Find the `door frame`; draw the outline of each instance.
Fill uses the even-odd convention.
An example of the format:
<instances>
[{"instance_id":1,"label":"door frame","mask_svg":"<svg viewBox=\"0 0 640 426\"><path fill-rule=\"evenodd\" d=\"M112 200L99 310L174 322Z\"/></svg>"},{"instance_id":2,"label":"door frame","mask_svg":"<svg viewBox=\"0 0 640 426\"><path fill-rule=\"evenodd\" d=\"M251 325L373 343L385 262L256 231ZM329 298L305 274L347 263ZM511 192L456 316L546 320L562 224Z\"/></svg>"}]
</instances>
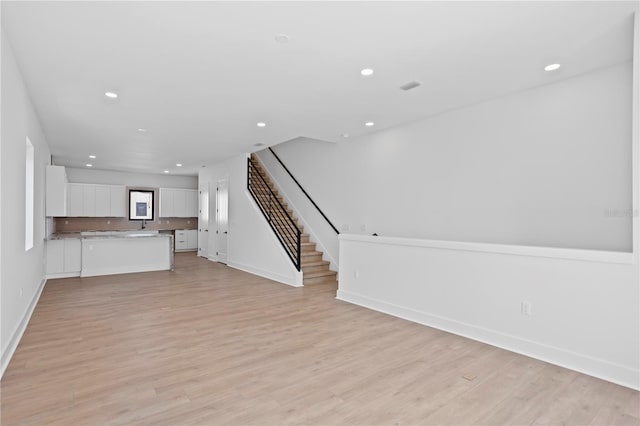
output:
<instances>
[{"instance_id":1,"label":"door frame","mask_svg":"<svg viewBox=\"0 0 640 426\"><path fill-rule=\"evenodd\" d=\"M228 176L224 178L216 181L216 211L215 209L216 217L216 243L215 247L216 253L216 260L221 263L228 264L228 242L229 214L228 210L229 202L228 203L229 195L229 178ZM227 235L226 240L226 245L224 253L224 258L221 258L220 253L222 231ZM222 203L226 210L224 215L226 218L226 231L221 230L221 221L222 215L220 209ZM220 190L221 183L226 185L226 199L224 203L220 202Z\"/></svg>"},{"instance_id":2,"label":"door frame","mask_svg":"<svg viewBox=\"0 0 640 426\"><path fill-rule=\"evenodd\" d=\"M197 255L208 259L210 214L210 186L209 182L203 182L198 189L198 248ZM203 191L206 191L206 203L204 206L207 210L203 216Z\"/></svg>"}]
</instances>

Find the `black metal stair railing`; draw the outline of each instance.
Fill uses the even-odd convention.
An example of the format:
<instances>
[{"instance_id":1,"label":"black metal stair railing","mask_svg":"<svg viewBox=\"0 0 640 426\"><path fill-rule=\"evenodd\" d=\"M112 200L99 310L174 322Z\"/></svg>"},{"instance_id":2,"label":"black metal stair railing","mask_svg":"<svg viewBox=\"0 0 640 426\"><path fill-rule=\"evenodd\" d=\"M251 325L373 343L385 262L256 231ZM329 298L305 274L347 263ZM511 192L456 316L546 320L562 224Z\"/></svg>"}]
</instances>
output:
<instances>
[{"instance_id":1,"label":"black metal stair railing","mask_svg":"<svg viewBox=\"0 0 640 426\"><path fill-rule=\"evenodd\" d=\"M301 271L301 231L295 221L282 203L252 159L248 157L247 178L247 188L260 209L264 216L298 271Z\"/></svg>"},{"instance_id":2,"label":"black metal stair railing","mask_svg":"<svg viewBox=\"0 0 640 426\"><path fill-rule=\"evenodd\" d=\"M324 219L330 227L334 230L336 234L340 234L337 228L329 219L316 203L302 186L291 172L280 158L270 146L268 149L273 155L293 181L310 202Z\"/></svg>"}]
</instances>

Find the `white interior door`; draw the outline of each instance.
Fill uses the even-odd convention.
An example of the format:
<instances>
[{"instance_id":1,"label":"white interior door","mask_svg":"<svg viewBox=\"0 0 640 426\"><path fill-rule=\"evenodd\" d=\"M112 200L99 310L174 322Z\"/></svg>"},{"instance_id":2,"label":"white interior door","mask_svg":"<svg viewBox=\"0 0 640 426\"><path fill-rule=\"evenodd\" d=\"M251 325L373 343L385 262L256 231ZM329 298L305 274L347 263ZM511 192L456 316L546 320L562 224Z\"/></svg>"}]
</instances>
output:
<instances>
[{"instance_id":1,"label":"white interior door","mask_svg":"<svg viewBox=\"0 0 640 426\"><path fill-rule=\"evenodd\" d=\"M209 229L209 185L207 181L206 183L202 183L199 189L198 226L198 256L208 258L208 245L209 237L208 239Z\"/></svg>"},{"instance_id":2,"label":"white interior door","mask_svg":"<svg viewBox=\"0 0 640 426\"><path fill-rule=\"evenodd\" d=\"M217 253L216 253L218 261L227 264L228 242L228 179L224 179L217 182L216 199L216 220L217 228L216 232L217 236Z\"/></svg>"}]
</instances>

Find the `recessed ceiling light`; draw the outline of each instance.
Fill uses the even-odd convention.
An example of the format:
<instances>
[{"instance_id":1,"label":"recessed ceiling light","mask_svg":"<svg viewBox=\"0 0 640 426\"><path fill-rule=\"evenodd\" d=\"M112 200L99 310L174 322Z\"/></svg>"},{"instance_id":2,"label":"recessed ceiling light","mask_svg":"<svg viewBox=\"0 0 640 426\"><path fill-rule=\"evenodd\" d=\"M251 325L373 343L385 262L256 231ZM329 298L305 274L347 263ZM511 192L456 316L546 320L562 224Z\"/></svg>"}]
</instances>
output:
<instances>
[{"instance_id":1,"label":"recessed ceiling light","mask_svg":"<svg viewBox=\"0 0 640 426\"><path fill-rule=\"evenodd\" d=\"M169 172L169 170L164 170L164 173L168 174Z\"/></svg>"},{"instance_id":2,"label":"recessed ceiling light","mask_svg":"<svg viewBox=\"0 0 640 426\"><path fill-rule=\"evenodd\" d=\"M366 121L365 126L370 127L374 126L376 124L373 122L367 122Z\"/></svg>"},{"instance_id":3,"label":"recessed ceiling light","mask_svg":"<svg viewBox=\"0 0 640 426\"><path fill-rule=\"evenodd\" d=\"M138 128L137 131L140 132L147 132L147 129L143 128Z\"/></svg>"},{"instance_id":4,"label":"recessed ceiling light","mask_svg":"<svg viewBox=\"0 0 640 426\"><path fill-rule=\"evenodd\" d=\"M560 64L556 63L552 64L550 64L544 67L544 70L547 71L553 71L558 69L562 66Z\"/></svg>"},{"instance_id":5,"label":"recessed ceiling light","mask_svg":"<svg viewBox=\"0 0 640 426\"><path fill-rule=\"evenodd\" d=\"M89 155L90 160L91 159L95 159L97 157L94 155Z\"/></svg>"},{"instance_id":6,"label":"recessed ceiling light","mask_svg":"<svg viewBox=\"0 0 640 426\"><path fill-rule=\"evenodd\" d=\"M349 133L343 133L341 136L344 138L348 138L350 136Z\"/></svg>"},{"instance_id":7,"label":"recessed ceiling light","mask_svg":"<svg viewBox=\"0 0 640 426\"><path fill-rule=\"evenodd\" d=\"M176 163L176 167L182 167L182 164L180 163Z\"/></svg>"},{"instance_id":8,"label":"recessed ceiling light","mask_svg":"<svg viewBox=\"0 0 640 426\"><path fill-rule=\"evenodd\" d=\"M93 167L93 165L88 163L87 162L86 167Z\"/></svg>"},{"instance_id":9,"label":"recessed ceiling light","mask_svg":"<svg viewBox=\"0 0 640 426\"><path fill-rule=\"evenodd\" d=\"M118 96L118 94L114 92L105 92L105 96L111 98L117 98Z\"/></svg>"},{"instance_id":10,"label":"recessed ceiling light","mask_svg":"<svg viewBox=\"0 0 640 426\"><path fill-rule=\"evenodd\" d=\"M364 68L366 69L362 69L360 73L364 76L371 76L374 72L374 70L369 68Z\"/></svg>"},{"instance_id":11,"label":"recessed ceiling light","mask_svg":"<svg viewBox=\"0 0 640 426\"><path fill-rule=\"evenodd\" d=\"M262 122L258 122L257 125L259 127L266 127L266 123Z\"/></svg>"},{"instance_id":12,"label":"recessed ceiling light","mask_svg":"<svg viewBox=\"0 0 640 426\"><path fill-rule=\"evenodd\" d=\"M276 43L277 42L283 44L285 44L289 42L290 38L287 34L279 34L275 36Z\"/></svg>"},{"instance_id":13,"label":"recessed ceiling light","mask_svg":"<svg viewBox=\"0 0 640 426\"><path fill-rule=\"evenodd\" d=\"M259 143L255 143L254 146L258 147L265 146L265 144L260 142Z\"/></svg>"}]
</instances>

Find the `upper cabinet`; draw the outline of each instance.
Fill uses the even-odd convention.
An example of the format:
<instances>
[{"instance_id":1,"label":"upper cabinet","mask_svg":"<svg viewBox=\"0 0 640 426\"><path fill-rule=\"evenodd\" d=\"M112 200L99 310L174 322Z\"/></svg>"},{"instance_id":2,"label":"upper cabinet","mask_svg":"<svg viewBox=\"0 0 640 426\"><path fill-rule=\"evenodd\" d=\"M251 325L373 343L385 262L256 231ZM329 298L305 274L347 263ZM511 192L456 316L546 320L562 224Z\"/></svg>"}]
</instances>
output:
<instances>
[{"instance_id":1,"label":"upper cabinet","mask_svg":"<svg viewBox=\"0 0 640 426\"><path fill-rule=\"evenodd\" d=\"M186 201L187 217L198 217L199 215L198 190L188 190L186 194Z\"/></svg>"},{"instance_id":2,"label":"upper cabinet","mask_svg":"<svg viewBox=\"0 0 640 426\"><path fill-rule=\"evenodd\" d=\"M125 186L121 185L110 185L110 217L126 217L127 213L126 200L127 198Z\"/></svg>"},{"instance_id":3,"label":"upper cabinet","mask_svg":"<svg viewBox=\"0 0 640 426\"><path fill-rule=\"evenodd\" d=\"M198 191L194 189L164 188L160 188L160 208L159 217L198 217Z\"/></svg>"},{"instance_id":4,"label":"upper cabinet","mask_svg":"<svg viewBox=\"0 0 640 426\"><path fill-rule=\"evenodd\" d=\"M126 217L125 201L126 195L125 187L122 185L103 185L93 184L67 183L67 212L66 216L73 217Z\"/></svg>"},{"instance_id":5,"label":"upper cabinet","mask_svg":"<svg viewBox=\"0 0 640 426\"><path fill-rule=\"evenodd\" d=\"M67 216L67 179L65 167L61 166L47 166L46 171L46 216L54 217L55 216Z\"/></svg>"},{"instance_id":6,"label":"upper cabinet","mask_svg":"<svg viewBox=\"0 0 640 426\"><path fill-rule=\"evenodd\" d=\"M73 217L84 216L84 195L83 188L84 184L74 183L69 183L67 186L67 216Z\"/></svg>"}]
</instances>

